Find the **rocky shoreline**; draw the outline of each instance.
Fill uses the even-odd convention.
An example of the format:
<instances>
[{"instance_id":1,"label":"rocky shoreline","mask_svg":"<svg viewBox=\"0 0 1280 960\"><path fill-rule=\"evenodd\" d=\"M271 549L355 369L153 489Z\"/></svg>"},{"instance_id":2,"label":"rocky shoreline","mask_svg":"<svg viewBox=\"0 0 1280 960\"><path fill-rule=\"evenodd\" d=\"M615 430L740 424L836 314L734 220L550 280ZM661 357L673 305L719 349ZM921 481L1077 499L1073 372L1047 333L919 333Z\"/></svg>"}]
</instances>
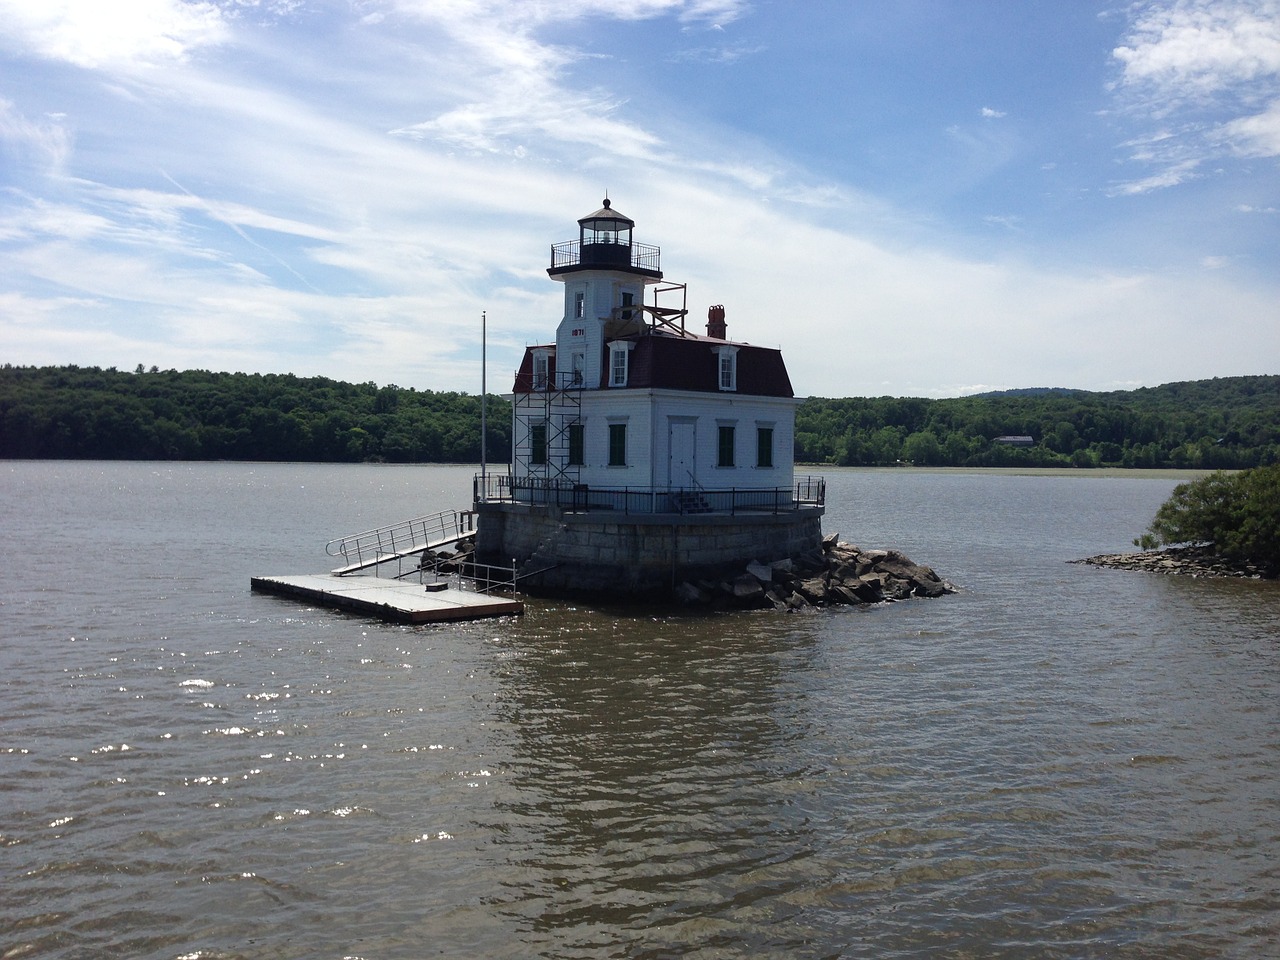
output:
<instances>
[{"instance_id":1,"label":"rocky shoreline","mask_svg":"<svg viewBox=\"0 0 1280 960\"><path fill-rule=\"evenodd\" d=\"M955 586L939 577L931 568L917 564L895 550L864 550L839 540L836 533L823 538L821 550L800 558L788 558L770 563L752 562L737 575L713 580L684 581L675 588L676 599L684 605L717 609L772 609L787 612L831 606L883 603L915 597L937 597L957 591Z\"/></svg>"},{"instance_id":2,"label":"rocky shoreline","mask_svg":"<svg viewBox=\"0 0 1280 960\"><path fill-rule=\"evenodd\" d=\"M823 537L821 548L801 557L765 562L753 561L743 569L726 571L719 577L683 581L665 598L685 607L702 607L710 610L767 609L789 612L832 606L885 603L916 597L937 597L957 592L957 588L926 566L917 564L896 550L864 550L839 540L838 533ZM423 556L422 567L441 573L470 574L475 541L469 540L461 542L455 551L429 552Z\"/></svg>"},{"instance_id":3,"label":"rocky shoreline","mask_svg":"<svg viewBox=\"0 0 1280 960\"><path fill-rule=\"evenodd\" d=\"M1278 572L1249 563L1235 563L1217 555L1209 545L1192 545L1142 552L1100 555L1068 562L1120 569L1198 577L1268 579L1275 579Z\"/></svg>"}]
</instances>

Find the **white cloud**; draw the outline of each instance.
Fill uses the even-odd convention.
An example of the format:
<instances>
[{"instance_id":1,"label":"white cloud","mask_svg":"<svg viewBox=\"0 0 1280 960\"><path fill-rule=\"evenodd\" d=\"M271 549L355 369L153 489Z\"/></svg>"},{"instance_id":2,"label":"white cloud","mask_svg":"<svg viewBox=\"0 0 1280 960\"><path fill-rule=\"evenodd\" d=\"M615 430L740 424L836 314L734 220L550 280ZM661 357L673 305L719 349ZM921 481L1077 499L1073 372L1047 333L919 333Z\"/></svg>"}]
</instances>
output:
<instances>
[{"instance_id":1,"label":"white cloud","mask_svg":"<svg viewBox=\"0 0 1280 960\"><path fill-rule=\"evenodd\" d=\"M71 150L71 138L63 124L64 116L49 115L44 122L32 120L24 116L11 101L0 98L0 143L6 143L15 149L34 152L44 163L53 168L60 168Z\"/></svg>"},{"instance_id":2,"label":"white cloud","mask_svg":"<svg viewBox=\"0 0 1280 960\"><path fill-rule=\"evenodd\" d=\"M984 106L981 110L981 116L984 118L1004 118L1008 113L993 108Z\"/></svg>"},{"instance_id":3,"label":"white cloud","mask_svg":"<svg viewBox=\"0 0 1280 960\"><path fill-rule=\"evenodd\" d=\"M74 96L20 111L0 104L0 136L66 165L38 184L0 191L0 339L19 362L146 365L295 372L442 389L478 389L479 311L489 311L490 387L501 390L525 343L546 340L559 314L561 287L546 277L548 245L577 236L575 218L595 208L604 190L638 223L637 240L661 245L668 279L687 283L694 327L710 302L727 302L731 336L784 348L797 391L820 396L888 392L939 395L973 384L1096 386L1136 375L1164 380L1232 372L1278 345L1264 322L1261 343L1239 318L1275 317L1273 301L1232 286L1227 269L1186 279L1054 270L946 248L898 211L860 195L850 184L810 175L732 129L686 122L616 89L577 88L570 78L584 51L555 43L559 21L662 15L690 32L730 23L747 11L738 3L564 1L560 3L366 0L353 10L324 5L333 23L298 36L260 30L226 3L219 30L237 30L233 59L192 33L176 56L136 43L134 54L103 63L148 63L155 69L92 79L92 97L110 113L95 124ZM1183 127L1172 122L1129 144L1144 170L1114 192L1142 193L1199 174L1197 159L1177 153ZM964 161L947 178L984 178L1018 154L1008 125L970 116L973 128L954 131ZM1209 314L1220 318L1220 336L1188 366L1178 354ZM1042 227L1029 212L987 219L1029 238ZM986 210L1023 210L994 196ZM72 154L72 142L92 143L92 153ZM43 113L66 107L69 121Z\"/></svg>"},{"instance_id":4,"label":"white cloud","mask_svg":"<svg viewBox=\"0 0 1280 960\"><path fill-rule=\"evenodd\" d=\"M1154 174L1135 180L1113 183L1106 193L1111 196L1131 196L1180 185L1198 177L1197 170L1201 162L1196 159L1188 159L1166 167Z\"/></svg>"},{"instance_id":5,"label":"white cloud","mask_svg":"<svg viewBox=\"0 0 1280 960\"><path fill-rule=\"evenodd\" d=\"M1125 43L1112 52L1122 66L1122 83L1150 88L1151 95L1173 101L1200 98L1226 91L1248 98L1251 84L1262 78L1274 78L1280 71L1280 6L1273 0L1179 0L1173 3L1152 3L1140 8Z\"/></svg>"},{"instance_id":6,"label":"white cloud","mask_svg":"<svg viewBox=\"0 0 1280 960\"><path fill-rule=\"evenodd\" d=\"M697 62L731 64L755 55L766 49L762 44L751 45L739 43L729 45L709 46L678 51L668 56L668 61L673 63L686 62Z\"/></svg>"},{"instance_id":7,"label":"white cloud","mask_svg":"<svg viewBox=\"0 0 1280 960\"><path fill-rule=\"evenodd\" d=\"M1160 125L1155 131L1122 144L1131 149L1129 159L1158 169L1110 190L1111 195L1140 193L1188 182L1197 167L1210 160L1233 156L1248 158L1280 155L1280 2L1276 0L1165 0L1137 5L1128 34L1112 54L1121 71L1115 86L1128 115L1152 119Z\"/></svg>"},{"instance_id":8,"label":"white cloud","mask_svg":"<svg viewBox=\"0 0 1280 960\"><path fill-rule=\"evenodd\" d=\"M1215 138L1229 145L1235 155L1252 158L1280 156L1280 100L1276 100L1264 113L1237 119L1221 126L1214 134Z\"/></svg>"},{"instance_id":9,"label":"white cloud","mask_svg":"<svg viewBox=\"0 0 1280 960\"><path fill-rule=\"evenodd\" d=\"M612 92L570 89L562 83L563 72L583 55L576 51L539 40L538 33L550 24L604 17L635 20L674 14L684 21L713 20L721 24L742 14L744 4L736 2L690 2L686 0L648 0L622 5L606 0L568 0L550 5L496 0L394 0L400 15L425 22L448 35L447 68L436 73L466 78L457 91L466 99L429 119L390 131L397 136L437 141L448 146L480 153L546 157L550 148L577 150L605 145L617 156L652 160L664 143L657 135L633 123L617 119L623 102ZM541 150L528 146L531 141L541 144Z\"/></svg>"},{"instance_id":10,"label":"white cloud","mask_svg":"<svg viewBox=\"0 0 1280 960\"><path fill-rule=\"evenodd\" d=\"M128 67L185 59L193 49L226 41L229 33L222 9L214 3L191 0L9 0L0 0L0 18L4 19L9 44L48 59L60 60L85 68Z\"/></svg>"}]
</instances>

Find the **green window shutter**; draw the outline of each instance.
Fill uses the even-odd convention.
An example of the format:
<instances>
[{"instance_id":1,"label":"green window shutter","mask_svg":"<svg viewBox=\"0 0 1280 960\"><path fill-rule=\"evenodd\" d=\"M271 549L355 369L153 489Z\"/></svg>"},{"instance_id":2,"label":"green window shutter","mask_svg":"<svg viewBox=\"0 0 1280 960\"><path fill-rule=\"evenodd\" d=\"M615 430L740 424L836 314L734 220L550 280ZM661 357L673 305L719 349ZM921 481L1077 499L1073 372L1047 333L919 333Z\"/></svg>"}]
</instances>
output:
<instances>
[{"instance_id":1,"label":"green window shutter","mask_svg":"<svg viewBox=\"0 0 1280 960\"><path fill-rule=\"evenodd\" d=\"M546 424L532 424L530 428L530 441L531 447L530 462L535 465L543 465L547 463L547 429Z\"/></svg>"},{"instance_id":2,"label":"green window shutter","mask_svg":"<svg viewBox=\"0 0 1280 960\"><path fill-rule=\"evenodd\" d=\"M757 467L773 467L773 428L759 427L757 431Z\"/></svg>"},{"instance_id":3,"label":"green window shutter","mask_svg":"<svg viewBox=\"0 0 1280 960\"><path fill-rule=\"evenodd\" d=\"M568 457L568 463L572 466L580 466L584 464L584 425L580 423L569 424L568 433L569 446Z\"/></svg>"},{"instance_id":4,"label":"green window shutter","mask_svg":"<svg viewBox=\"0 0 1280 960\"><path fill-rule=\"evenodd\" d=\"M735 428L733 426L721 425L718 429L718 456L717 465L721 467L734 467Z\"/></svg>"},{"instance_id":5,"label":"green window shutter","mask_svg":"<svg viewBox=\"0 0 1280 960\"><path fill-rule=\"evenodd\" d=\"M626 424L616 423L609 425L609 458L608 462L610 466L626 466Z\"/></svg>"}]
</instances>

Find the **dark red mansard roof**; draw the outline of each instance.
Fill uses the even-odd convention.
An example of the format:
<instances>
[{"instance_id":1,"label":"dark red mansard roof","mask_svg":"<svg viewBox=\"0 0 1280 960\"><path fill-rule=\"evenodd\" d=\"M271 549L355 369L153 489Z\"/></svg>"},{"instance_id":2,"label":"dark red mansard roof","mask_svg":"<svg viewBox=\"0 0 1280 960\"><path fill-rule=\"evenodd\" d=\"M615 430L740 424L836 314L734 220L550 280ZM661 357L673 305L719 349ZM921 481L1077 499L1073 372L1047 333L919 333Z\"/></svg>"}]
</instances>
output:
<instances>
[{"instance_id":1,"label":"dark red mansard roof","mask_svg":"<svg viewBox=\"0 0 1280 960\"><path fill-rule=\"evenodd\" d=\"M550 349L548 360L548 378L550 383L554 384L556 380L556 361L555 344L527 346L512 389L512 393L528 393L533 392L533 355L535 350L542 349Z\"/></svg>"},{"instance_id":2,"label":"dark red mansard roof","mask_svg":"<svg viewBox=\"0 0 1280 960\"><path fill-rule=\"evenodd\" d=\"M719 358L713 347L721 345L737 347L736 391L723 391L740 395L794 397L794 392L780 350L698 336L679 337L659 333L637 335L621 338L636 343L630 354L627 389L655 388L719 393ZM528 347L525 353L512 390L516 393L533 392L533 347ZM601 361L601 382L585 384L586 389L607 388L609 372L608 348L606 344ZM550 376L554 377L555 359L553 353Z\"/></svg>"}]
</instances>

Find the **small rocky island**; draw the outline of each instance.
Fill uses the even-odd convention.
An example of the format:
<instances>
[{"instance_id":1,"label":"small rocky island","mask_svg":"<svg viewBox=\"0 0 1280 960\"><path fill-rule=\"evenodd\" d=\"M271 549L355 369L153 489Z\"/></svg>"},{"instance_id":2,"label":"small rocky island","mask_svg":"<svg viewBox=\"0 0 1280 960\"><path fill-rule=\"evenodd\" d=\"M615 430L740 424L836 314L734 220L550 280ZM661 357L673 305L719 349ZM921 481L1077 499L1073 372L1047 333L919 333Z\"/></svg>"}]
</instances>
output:
<instances>
[{"instance_id":1,"label":"small rocky island","mask_svg":"<svg viewBox=\"0 0 1280 960\"><path fill-rule=\"evenodd\" d=\"M1099 555L1069 562L1119 569L1210 578L1275 579L1278 571L1255 563L1234 561L1215 552L1211 544L1193 544L1140 552Z\"/></svg>"}]
</instances>

